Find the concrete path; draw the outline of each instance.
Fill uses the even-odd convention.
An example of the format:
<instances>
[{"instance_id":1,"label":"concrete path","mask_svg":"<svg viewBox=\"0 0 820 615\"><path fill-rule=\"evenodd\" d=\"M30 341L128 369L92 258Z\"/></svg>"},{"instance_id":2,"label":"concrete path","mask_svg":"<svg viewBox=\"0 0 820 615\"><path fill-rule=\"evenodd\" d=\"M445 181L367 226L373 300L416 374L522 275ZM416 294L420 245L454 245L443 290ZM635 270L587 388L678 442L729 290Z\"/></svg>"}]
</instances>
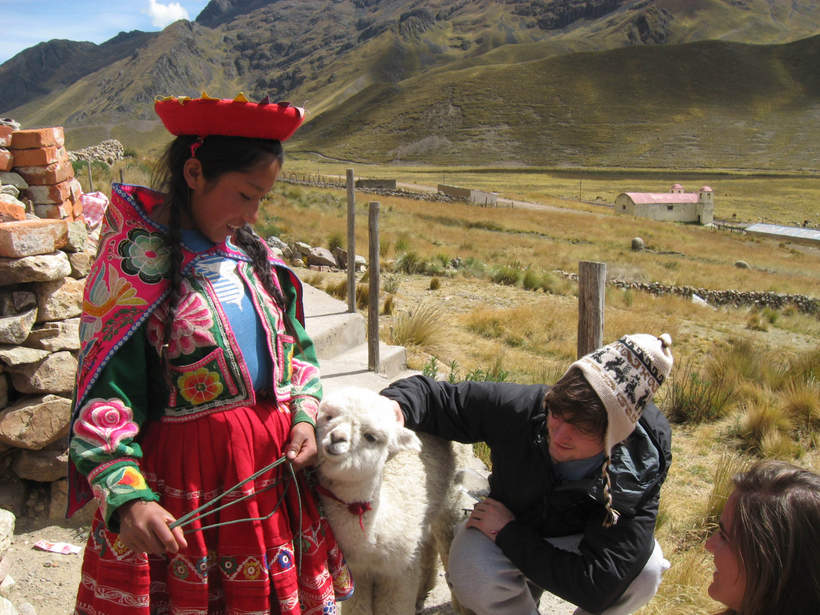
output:
<instances>
[{"instance_id":1,"label":"concrete path","mask_svg":"<svg viewBox=\"0 0 820 615\"><path fill-rule=\"evenodd\" d=\"M406 352L404 348L380 343L380 362L378 372L368 371L368 352L366 340L366 325L364 317L358 313L348 313L346 302L340 301L317 289L304 284L304 300L307 331L313 340L319 360L323 387L326 392L347 386L358 386L379 392L396 379L420 373L406 368ZM427 615L453 615L450 592L445 580L443 570L439 564L435 586L425 602L422 614ZM574 606L546 593L540 601L539 612L543 615L571 615L574 611Z\"/></svg>"}]
</instances>

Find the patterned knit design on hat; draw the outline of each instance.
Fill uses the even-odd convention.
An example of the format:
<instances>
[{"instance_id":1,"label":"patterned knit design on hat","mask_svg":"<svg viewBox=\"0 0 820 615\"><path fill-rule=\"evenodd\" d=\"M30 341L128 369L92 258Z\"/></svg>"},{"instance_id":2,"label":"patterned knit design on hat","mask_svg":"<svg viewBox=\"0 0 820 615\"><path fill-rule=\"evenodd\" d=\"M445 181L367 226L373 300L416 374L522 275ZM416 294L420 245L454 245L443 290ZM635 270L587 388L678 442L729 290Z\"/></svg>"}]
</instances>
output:
<instances>
[{"instance_id":1,"label":"patterned knit design on hat","mask_svg":"<svg viewBox=\"0 0 820 615\"><path fill-rule=\"evenodd\" d=\"M628 335L581 358L570 366L579 368L604 405L608 421L604 444L606 457L602 470L605 483L604 491L607 502L608 515L604 525L609 526L617 522L618 512L612 509L611 486L608 470L612 448L624 440L633 432L643 410L647 403L669 375L673 364L673 359L670 349L672 338L666 333L658 337L646 334Z\"/></svg>"}]
</instances>

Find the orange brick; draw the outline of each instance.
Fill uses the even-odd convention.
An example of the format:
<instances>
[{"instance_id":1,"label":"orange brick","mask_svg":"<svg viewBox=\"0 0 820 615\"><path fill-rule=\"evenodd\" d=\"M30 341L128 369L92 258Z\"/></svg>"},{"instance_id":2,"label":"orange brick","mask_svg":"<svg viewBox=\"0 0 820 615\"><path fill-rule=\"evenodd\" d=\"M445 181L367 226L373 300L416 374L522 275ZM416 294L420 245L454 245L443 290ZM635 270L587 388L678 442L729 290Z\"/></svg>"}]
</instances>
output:
<instances>
[{"instance_id":1,"label":"orange brick","mask_svg":"<svg viewBox=\"0 0 820 615\"><path fill-rule=\"evenodd\" d=\"M12 147L18 149L27 149L36 148L44 146L53 146L62 147L64 144L64 133L62 127L50 127L52 128L31 129L14 131L12 135Z\"/></svg>"},{"instance_id":2,"label":"orange brick","mask_svg":"<svg viewBox=\"0 0 820 615\"><path fill-rule=\"evenodd\" d=\"M15 166L44 166L61 160L66 157L66 152L64 148L53 146L43 146L45 147L30 149L13 149L14 163Z\"/></svg>"},{"instance_id":3,"label":"orange brick","mask_svg":"<svg viewBox=\"0 0 820 615\"><path fill-rule=\"evenodd\" d=\"M81 219L83 212L83 203L79 198L72 202L73 204L72 209L73 218L77 219Z\"/></svg>"},{"instance_id":4,"label":"orange brick","mask_svg":"<svg viewBox=\"0 0 820 615\"><path fill-rule=\"evenodd\" d=\"M41 254L49 254L67 245L68 237L68 227L65 221L55 220L39 220L29 219L27 220L0 223L0 257L11 258L18 258Z\"/></svg>"},{"instance_id":5,"label":"orange brick","mask_svg":"<svg viewBox=\"0 0 820 615\"><path fill-rule=\"evenodd\" d=\"M34 212L39 218L46 219L54 219L61 220L73 217L73 206L69 200L56 204L34 204Z\"/></svg>"},{"instance_id":6,"label":"orange brick","mask_svg":"<svg viewBox=\"0 0 820 615\"><path fill-rule=\"evenodd\" d=\"M45 166L39 166L17 167L14 169L31 185L39 185L56 184L73 178L73 168L71 164L68 160L62 160Z\"/></svg>"},{"instance_id":7,"label":"orange brick","mask_svg":"<svg viewBox=\"0 0 820 615\"><path fill-rule=\"evenodd\" d=\"M9 126L0 124L0 147L9 147L11 143L11 136L14 130Z\"/></svg>"},{"instance_id":8,"label":"orange brick","mask_svg":"<svg viewBox=\"0 0 820 615\"><path fill-rule=\"evenodd\" d=\"M12 197L0 194L0 222L12 221L25 219L25 206L21 203Z\"/></svg>"},{"instance_id":9,"label":"orange brick","mask_svg":"<svg viewBox=\"0 0 820 615\"><path fill-rule=\"evenodd\" d=\"M0 147L0 171L10 171L13 167L13 156L10 150Z\"/></svg>"},{"instance_id":10,"label":"orange brick","mask_svg":"<svg viewBox=\"0 0 820 615\"><path fill-rule=\"evenodd\" d=\"M58 204L72 197L72 180L67 180L56 184L32 185L23 192L26 197L30 199L36 204Z\"/></svg>"}]
</instances>

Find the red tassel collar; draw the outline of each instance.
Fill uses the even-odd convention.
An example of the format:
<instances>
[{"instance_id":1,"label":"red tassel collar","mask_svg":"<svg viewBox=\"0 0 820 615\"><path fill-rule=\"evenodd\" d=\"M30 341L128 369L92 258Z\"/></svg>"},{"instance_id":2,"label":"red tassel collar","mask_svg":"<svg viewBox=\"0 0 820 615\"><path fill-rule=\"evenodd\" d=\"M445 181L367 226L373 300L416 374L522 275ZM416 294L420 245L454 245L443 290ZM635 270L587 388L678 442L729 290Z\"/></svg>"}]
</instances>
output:
<instances>
[{"instance_id":1,"label":"red tassel collar","mask_svg":"<svg viewBox=\"0 0 820 615\"><path fill-rule=\"evenodd\" d=\"M317 484L316 487L319 493L336 501L346 506L349 512L359 517L360 526L363 532L364 531L363 518L364 514L372 509L370 503L358 501L349 503L344 501L329 490L322 486Z\"/></svg>"}]
</instances>

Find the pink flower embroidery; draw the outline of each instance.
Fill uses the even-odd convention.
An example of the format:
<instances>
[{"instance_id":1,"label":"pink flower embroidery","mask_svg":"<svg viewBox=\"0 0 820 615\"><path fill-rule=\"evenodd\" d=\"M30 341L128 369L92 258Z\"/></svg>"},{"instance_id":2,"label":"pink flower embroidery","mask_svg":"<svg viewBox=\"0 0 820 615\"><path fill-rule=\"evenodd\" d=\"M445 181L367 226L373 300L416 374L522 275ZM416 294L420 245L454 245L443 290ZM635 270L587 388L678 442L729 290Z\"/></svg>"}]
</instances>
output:
<instances>
[{"instance_id":1,"label":"pink flower embroidery","mask_svg":"<svg viewBox=\"0 0 820 615\"><path fill-rule=\"evenodd\" d=\"M215 341L210 331L213 324L212 315L202 296L193 290L188 282L183 282L181 289L181 299L178 305L168 346L166 350L169 358L175 358L182 354L191 354L199 347L214 345ZM147 328L148 341L158 350L163 343L169 310L167 301L155 310L150 319Z\"/></svg>"},{"instance_id":2,"label":"pink flower embroidery","mask_svg":"<svg viewBox=\"0 0 820 615\"><path fill-rule=\"evenodd\" d=\"M138 433L138 427L133 421L132 411L116 398L107 400L98 398L90 399L82 409L74 428L76 436L108 453L113 453L124 438L132 438Z\"/></svg>"}]
</instances>

